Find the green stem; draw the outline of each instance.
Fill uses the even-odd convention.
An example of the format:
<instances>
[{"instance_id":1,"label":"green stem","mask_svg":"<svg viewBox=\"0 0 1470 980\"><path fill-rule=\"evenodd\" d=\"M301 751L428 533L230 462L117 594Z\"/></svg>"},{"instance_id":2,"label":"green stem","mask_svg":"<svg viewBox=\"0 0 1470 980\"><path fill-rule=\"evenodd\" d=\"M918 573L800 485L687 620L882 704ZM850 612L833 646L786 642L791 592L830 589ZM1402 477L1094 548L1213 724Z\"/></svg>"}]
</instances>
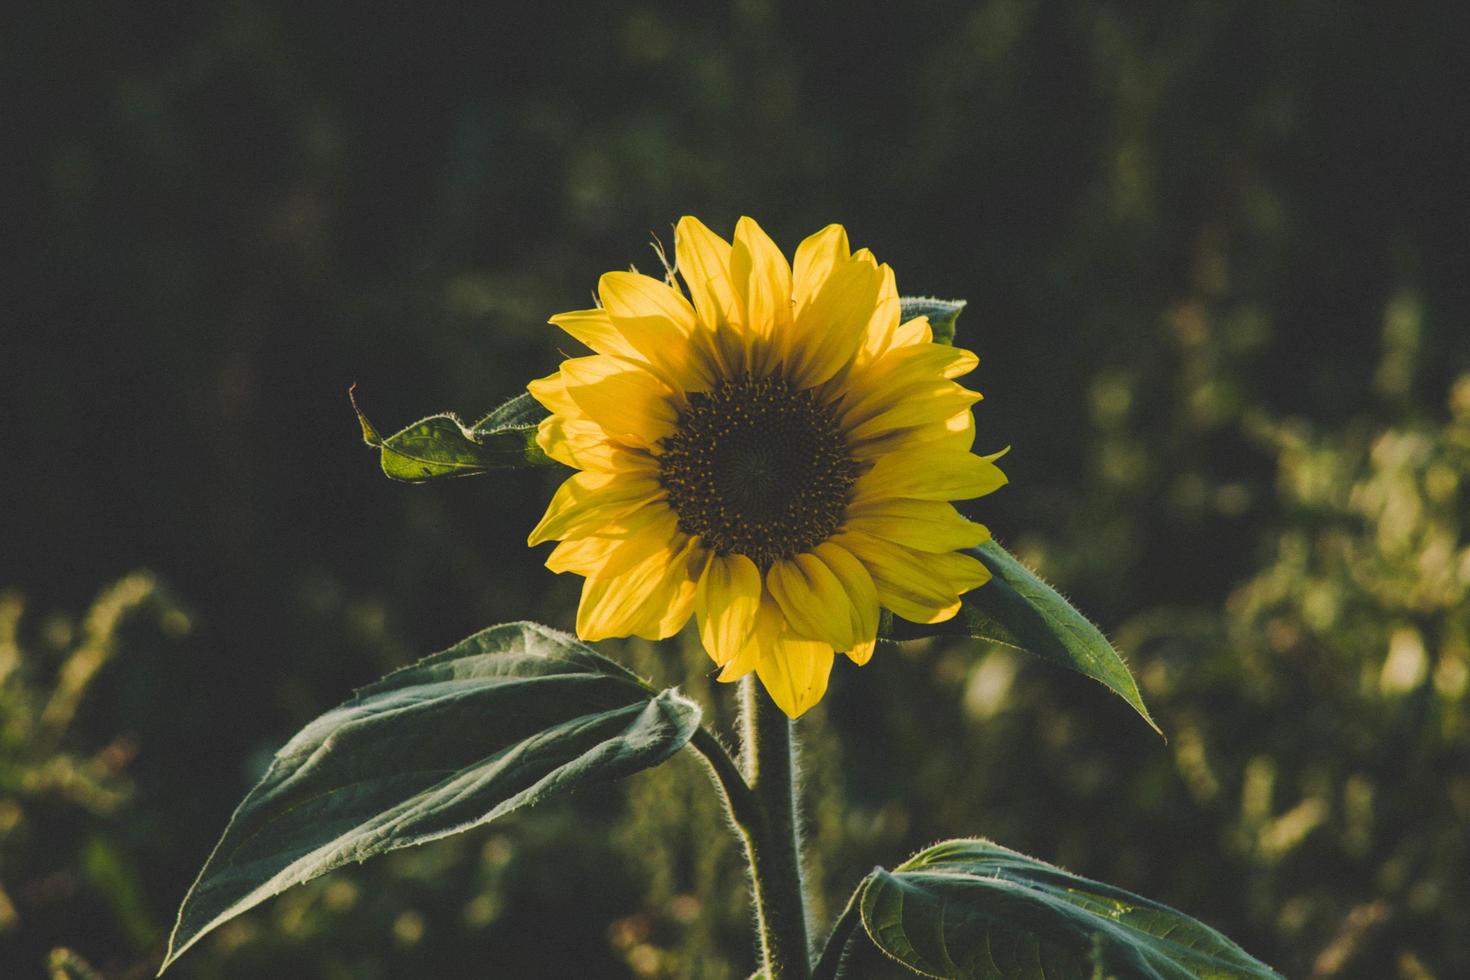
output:
<instances>
[{"instance_id":1,"label":"green stem","mask_svg":"<svg viewBox=\"0 0 1470 980\"><path fill-rule=\"evenodd\" d=\"M739 768L719 740L702 726L694 732L690 745L703 756L710 765L713 775L722 791L727 812L744 840L760 819L757 801Z\"/></svg>"},{"instance_id":2,"label":"green stem","mask_svg":"<svg viewBox=\"0 0 1470 980\"><path fill-rule=\"evenodd\" d=\"M750 869L761 942L763 973L766 980L811 980L811 960L801 863L793 724L749 676L741 684L742 749L739 767L716 737L701 726L689 744L705 758L722 793L729 817L744 844Z\"/></svg>"},{"instance_id":3,"label":"green stem","mask_svg":"<svg viewBox=\"0 0 1470 980\"><path fill-rule=\"evenodd\" d=\"M760 687L752 674L741 680L743 769L761 815L762 831L747 839L767 980L809 980L811 963L801 858L798 799L796 790L797 748L792 722Z\"/></svg>"}]
</instances>

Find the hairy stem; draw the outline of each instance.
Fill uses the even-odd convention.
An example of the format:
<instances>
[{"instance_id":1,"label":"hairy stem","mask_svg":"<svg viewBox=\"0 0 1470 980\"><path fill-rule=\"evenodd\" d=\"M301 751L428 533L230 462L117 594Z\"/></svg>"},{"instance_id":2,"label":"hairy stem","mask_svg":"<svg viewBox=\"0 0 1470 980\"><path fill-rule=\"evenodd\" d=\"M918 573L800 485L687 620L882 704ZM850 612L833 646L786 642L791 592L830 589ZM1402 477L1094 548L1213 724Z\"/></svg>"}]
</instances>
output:
<instances>
[{"instance_id":1,"label":"hairy stem","mask_svg":"<svg viewBox=\"0 0 1470 980\"><path fill-rule=\"evenodd\" d=\"M768 980L811 980L811 963L801 859L793 724L749 676L741 684L741 758L739 766L715 736L701 726L689 744L707 760L731 820L745 847L750 870L760 936L764 977Z\"/></svg>"},{"instance_id":2,"label":"hairy stem","mask_svg":"<svg viewBox=\"0 0 1470 980\"><path fill-rule=\"evenodd\" d=\"M809 980L811 966L800 843L798 799L796 789L797 749L792 720L785 716L758 684L753 674L741 680L742 726L742 762L746 781L753 793L761 819L761 831L747 839L767 980Z\"/></svg>"},{"instance_id":3,"label":"hairy stem","mask_svg":"<svg viewBox=\"0 0 1470 980\"><path fill-rule=\"evenodd\" d=\"M755 796L740 770L725 748L714 735L702 726L695 731L690 743L709 763L713 776L722 792L727 812L743 839L749 834L749 829L761 819Z\"/></svg>"}]
</instances>

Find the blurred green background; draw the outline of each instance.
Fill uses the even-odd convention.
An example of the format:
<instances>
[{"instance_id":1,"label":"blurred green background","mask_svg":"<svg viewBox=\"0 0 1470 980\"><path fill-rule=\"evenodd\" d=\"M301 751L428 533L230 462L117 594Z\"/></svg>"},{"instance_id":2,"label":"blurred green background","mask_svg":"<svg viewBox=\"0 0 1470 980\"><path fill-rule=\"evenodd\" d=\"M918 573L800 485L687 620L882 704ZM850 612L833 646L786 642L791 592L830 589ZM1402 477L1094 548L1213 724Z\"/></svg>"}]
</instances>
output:
<instances>
[{"instance_id":1,"label":"blurred green background","mask_svg":"<svg viewBox=\"0 0 1470 980\"><path fill-rule=\"evenodd\" d=\"M1470 977L1470 534L1470 128L1449 97L1470 90L1470 6L1305 2L922 2L452 5L237 2L118 4L57 0L14 15L0 39L5 163L0 429L0 975L151 977L177 905L239 798L292 731L381 673L493 623L526 617L570 627L576 592L523 544L557 477L533 471L414 488L387 483L359 439L346 387L385 431L440 408L476 417L558 362L549 313L584 306L602 270L657 264L645 244L687 212L726 232L748 212L787 249L830 220L894 265L902 292L968 297L960 340L980 352L979 446L1010 446L1010 486L981 507L996 535L1069 593L1123 648L1169 741L1163 744L1102 687L984 644L915 644L836 671L828 699L805 719L822 923L866 871L944 836L978 834L1195 913L1292 977ZM625 785L527 811L491 828L329 876L230 923L180 961L178 977L745 977L755 964L739 858L696 763L682 757ZM665 683L681 683L727 722L732 691L712 685L702 653L678 643L605 645Z\"/></svg>"}]
</instances>

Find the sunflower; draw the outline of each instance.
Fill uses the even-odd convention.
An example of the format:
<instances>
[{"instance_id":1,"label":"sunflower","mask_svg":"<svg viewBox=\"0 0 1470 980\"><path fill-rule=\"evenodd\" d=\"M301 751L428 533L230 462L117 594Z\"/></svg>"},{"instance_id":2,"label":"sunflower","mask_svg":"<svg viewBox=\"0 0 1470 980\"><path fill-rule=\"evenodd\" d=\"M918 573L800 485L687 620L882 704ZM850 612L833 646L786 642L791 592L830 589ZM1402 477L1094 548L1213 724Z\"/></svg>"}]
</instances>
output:
<instances>
[{"instance_id":1,"label":"sunflower","mask_svg":"<svg viewBox=\"0 0 1470 980\"><path fill-rule=\"evenodd\" d=\"M873 653L881 607L919 624L945 621L960 611L960 595L988 581L986 566L960 551L988 540L987 528L961 517L950 502L988 494L1006 482L993 457L972 454L974 393L954 381L978 364L971 352L935 342L924 316L903 322L894 272L865 249L851 253L844 228L832 224L800 243L791 265L754 220L740 218L731 244L690 216L676 225L675 266L684 286L632 272L608 272L598 281L599 307L560 314L549 320L595 353L565 360L555 374L529 384L529 392L552 413L540 425L536 441L549 456L577 470L558 490L528 542L558 541L546 567L584 576L576 632L587 641L616 636L669 637L695 616L702 645L728 682L755 671L774 701L793 718L824 695L836 650L862 666Z\"/></svg>"}]
</instances>

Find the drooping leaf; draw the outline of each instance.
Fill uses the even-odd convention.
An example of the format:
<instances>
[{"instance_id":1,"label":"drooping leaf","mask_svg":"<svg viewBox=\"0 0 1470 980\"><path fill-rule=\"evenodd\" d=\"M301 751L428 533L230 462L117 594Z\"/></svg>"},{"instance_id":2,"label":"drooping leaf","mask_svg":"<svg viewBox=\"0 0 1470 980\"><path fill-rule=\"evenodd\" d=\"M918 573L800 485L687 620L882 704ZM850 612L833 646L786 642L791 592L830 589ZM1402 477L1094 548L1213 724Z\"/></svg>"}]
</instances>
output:
<instances>
[{"instance_id":1,"label":"drooping leaf","mask_svg":"<svg viewBox=\"0 0 1470 980\"><path fill-rule=\"evenodd\" d=\"M460 832L557 793L621 777L665 761L692 737L700 717L699 706L672 690L656 693L630 672L568 636L534 623L495 626L360 690L352 699L310 723L279 752L266 774L240 805L181 907L164 966L211 929L281 891L351 862Z\"/></svg>"},{"instance_id":2,"label":"drooping leaf","mask_svg":"<svg viewBox=\"0 0 1470 980\"><path fill-rule=\"evenodd\" d=\"M969 551L991 570L992 580L964 595L961 613L948 622L932 625L919 625L893 619L892 638L901 640L934 635L963 635L992 641L1032 653L1050 663L1076 671L1098 681L1124 699L1157 732L1162 733L1145 706L1136 683L1119 653L1113 648L1102 632L1054 589L993 540Z\"/></svg>"},{"instance_id":3,"label":"drooping leaf","mask_svg":"<svg viewBox=\"0 0 1470 980\"><path fill-rule=\"evenodd\" d=\"M953 344L956 330L957 317L966 305L966 300L944 300L932 297L904 297L900 299L901 307L901 319L905 321L918 316L927 316L933 332L933 341L943 344Z\"/></svg>"},{"instance_id":4,"label":"drooping leaf","mask_svg":"<svg viewBox=\"0 0 1470 980\"><path fill-rule=\"evenodd\" d=\"M1092 881L981 839L948 841L923 851L891 873L878 868L862 885L861 914L866 933L878 947L919 974L960 980L1084 980L1105 976L1124 980L1280 980L1280 976L1216 930L1166 906L1115 887Z\"/></svg>"},{"instance_id":5,"label":"drooping leaf","mask_svg":"<svg viewBox=\"0 0 1470 980\"><path fill-rule=\"evenodd\" d=\"M428 416L387 437L381 435L358 407L354 394L352 401L366 444L380 450L382 471L390 478L406 482L422 482L441 478L477 475L491 470L552 464L535 442L537 421L521 399L535 403L526 394L512 399L473 427L466 426L454 415L445 413Z\"/></svg>"}]
</instances>

